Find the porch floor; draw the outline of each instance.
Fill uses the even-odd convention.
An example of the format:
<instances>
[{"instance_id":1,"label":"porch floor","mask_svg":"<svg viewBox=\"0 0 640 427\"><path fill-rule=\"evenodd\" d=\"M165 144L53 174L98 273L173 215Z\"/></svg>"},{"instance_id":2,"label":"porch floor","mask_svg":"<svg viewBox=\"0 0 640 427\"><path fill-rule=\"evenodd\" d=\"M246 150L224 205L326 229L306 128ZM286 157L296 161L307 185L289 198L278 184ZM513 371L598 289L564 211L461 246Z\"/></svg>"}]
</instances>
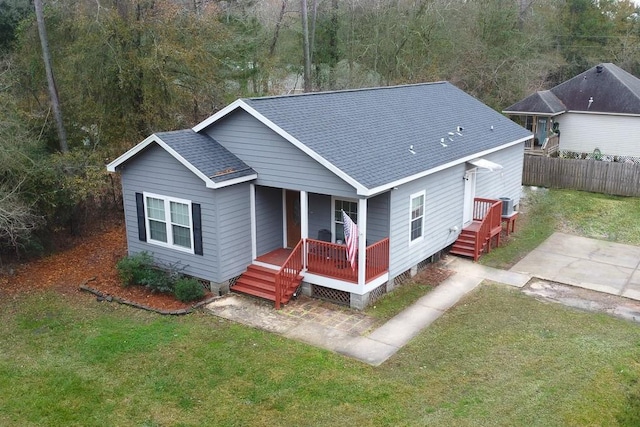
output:
<instances>
[{"instance_id":1,"label":"porch floor","mask_svg":"<svg viewBox=\"0 0 640 427\"><path fill-rule=\"evenodd\" d=\"M272 265L279 266L281 267L285 262L289 256L292 252L292 249L284 248L279 248L272 251L257 257L256 260L257 261Z\"/></svg>"}]
</instances>

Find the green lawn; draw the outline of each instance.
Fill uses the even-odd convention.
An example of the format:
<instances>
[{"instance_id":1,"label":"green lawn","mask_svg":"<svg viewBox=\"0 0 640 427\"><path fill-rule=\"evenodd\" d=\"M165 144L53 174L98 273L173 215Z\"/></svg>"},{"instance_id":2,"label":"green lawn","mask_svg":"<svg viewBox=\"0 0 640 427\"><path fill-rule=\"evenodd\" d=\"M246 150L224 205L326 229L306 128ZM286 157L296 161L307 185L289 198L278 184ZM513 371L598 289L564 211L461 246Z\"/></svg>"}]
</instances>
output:
<instances>
[{"instance_id":1,"label":"green lawn","mask_svg":"<svg viewBox=\"0 0 640 427\"><path fill-rule=\"evenodd\" d=\"M85 295L68 299L50 292L0 301L0 426L107 426L202 426L339 426L454 426L537 426L640 425L640 326L604 315L585 313L537 301L513 289L489 284L479 288L384 364L377 368L269 333L244 327L201 313L180 317L163 317L114 304L100 303Z\"/></svg>"},{"instance_id":2,"label":"green lawn","mask_svg":"<svg viewBox=\"0 0 640 427\"><path fill-rule=\"evenodd\" d=\"M527 190L523 204L524 214L519 217L516 224L516 233L511 236L508 243L480 258L481 263L499 268L509 268L541 243L555 231L560 231L592 238L636 245L640 245L640 198L622 197L569 190L547 189L539 189L535 191Z\"/></svg>"}]
</instances>

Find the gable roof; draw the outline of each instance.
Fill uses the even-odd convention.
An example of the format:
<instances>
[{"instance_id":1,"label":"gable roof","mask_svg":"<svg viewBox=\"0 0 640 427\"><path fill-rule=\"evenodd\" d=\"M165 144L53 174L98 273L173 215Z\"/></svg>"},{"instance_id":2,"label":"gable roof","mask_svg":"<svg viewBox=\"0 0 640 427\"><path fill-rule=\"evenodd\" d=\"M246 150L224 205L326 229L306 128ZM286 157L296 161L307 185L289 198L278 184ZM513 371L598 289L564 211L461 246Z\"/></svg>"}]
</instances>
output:
<instances>
[{"instance_id":1,"label":"gable roof","mask_svg":"<svg viewBox=\"0 0 640 427\"><path fill-rule=\"evenodd\" d=\"M115 172L118 167L154 143L159 145L180 162L205 182L208 188L219 188L257 178L256 172L208 135L196 133L191 129L155 133L107 165L108 171Z\"/></svg>"},{"instance_id":2,"label":"gable roof","mask_svg":"<svg viewBox=\"0 0 640 427\"><path fill-rule=\"evenodd\" d=\"M243 99L235 102L193 128L195 132L200 132L237 109L244 110L356 188L359 194L368 195L489 153L531 138L532 134L502 115L448 82L433 83L283 96Z\"/></svg>"},{"instance_id":3,"label":"gable roof","mask_svg":"<svg viewBox=\"0 0 640 427\"><path fill-rule=\"evenodd\" d=\"M537 113L537 115L546 115L553 116L562 113L566 111L566 106L549 89L544 91L539 91L531 95L508 108L504 113L508 113L521 112L525 111L531 113Z\"/></svg>"},{"instance_id":4,"label":"gable roof","mask_svg":"<svg viewBox=\"0 0 640 427\"><path fill-rule=\"evenodd\" d=\"M611 63L602 63L556 86L548 91L538 92L505 109L504 113L541 113L554 115L565 111L586 112L595 112L613 114L640 114L640 79ZM544 110L544 106L536 102L543 92L550 92L564 106L564 110L557 104L555 108L549 103L549 110Z\"/></svg>"}]
</instances>

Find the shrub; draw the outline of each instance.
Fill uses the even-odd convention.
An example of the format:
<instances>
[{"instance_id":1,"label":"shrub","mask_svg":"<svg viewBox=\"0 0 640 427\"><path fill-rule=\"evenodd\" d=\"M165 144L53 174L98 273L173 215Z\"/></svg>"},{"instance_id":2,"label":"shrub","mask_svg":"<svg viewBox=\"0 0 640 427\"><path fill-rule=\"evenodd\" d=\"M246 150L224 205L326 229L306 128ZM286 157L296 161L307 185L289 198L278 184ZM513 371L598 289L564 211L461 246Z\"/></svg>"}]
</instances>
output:
<instances>
[{"instance_id":1,"label":"shrub","mask_svg":"<svg viewBox=\"0 0 640 427\"><path fill-rule=\"evenodd\" d=\"M183 277L177 280L174 291L175 295L177 299L183 302L188 302L200 299L204 296L205 292L202 286L196 279Z\"/></svg>"},{"instance_id":2,"label":"shrub","mask_svg":"<svg viewBox=\"0 0 640 427\"><path fill-rule=\"evenodd\" d=\"M141 277L138 283L145 286L155 292L168 293L172 293L174 289L175 282L167 272L156 268L151 268L146 271L145 272L143 277Z\"/></svg>"},{"instance_id":3,"label":"shrub","mask_svg":"<svg viewBox=\"0 0 640 427\"><path fill-rule=\"evenodd\" d=\"M128 286L136 284L142 284L142 280L147 276L152 269L153 263L153 257L145 251L133 255L124 257L118 262L116 267L118 272L118 274L123 286Z\"/></svg>"}]
</instances>

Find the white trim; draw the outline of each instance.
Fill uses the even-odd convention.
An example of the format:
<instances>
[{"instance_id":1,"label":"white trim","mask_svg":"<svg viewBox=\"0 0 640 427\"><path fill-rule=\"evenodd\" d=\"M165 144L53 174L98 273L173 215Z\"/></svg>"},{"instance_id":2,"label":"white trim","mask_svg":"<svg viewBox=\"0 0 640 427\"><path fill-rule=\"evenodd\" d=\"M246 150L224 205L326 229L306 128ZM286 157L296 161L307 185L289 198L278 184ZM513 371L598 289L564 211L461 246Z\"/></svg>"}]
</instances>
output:
<instances>
[{"instance_id":1,"label":"white trim","mask_svg":"<svg viewBox=\"0 0 640 427\"><path fill-rule=\"evenodd\" d=\"M283 219L282 217L283 225L283 240L282 247L286 249L288 242L287 219L287 212L286 193L286 189L282 188L282 205Z\"/></svg>"},{"instance_id":2,"label":"white trim","mask_svg":"<svg viewBox=\"0 0 640 427\"><path fill-rule=\"evenodd\" d=\"M308 192L300 190L300 219L301 235L301 239L306 239L309 237L308 224Z\"/></svg>"},{"instance_id":3,"label":"white trim","mask_svg":"<svg viewBox=\"0 0 640 427\"><path fill-rule=\"evenodd\" d=\"M567 113L581 114L594 115L618 116L640 117L640 114L626 113L601 112L597 111L592 111L572 110L568 110Z\"/></svg>"},{"instance_id":4,"label":"white trim","mask_svg":"<svg viewBox=\"0 0 640 427\"><path fill-rule=\"evenodd\" d=\"M281 266L265 263L266 262L254 260L253 263L255 265L261 266L267 268L278 271L279 270L281 269Z\"/></svg>"},{"instance_id":5,"label":"white trim","mask_svg":"<svg viewBox=\"0 0 640 427\"><path fill-rule=\"evenodd\" d=\"M366 281L366 242L367 220L366 222L367 214L367 206L368 199L364 198L358 200L358 221L357 225L358 231L358 285L361 287L365 285Z\"/></svg>"},{"instance_id":6,"label":"white trim","mask_svg":"<svg viewBox=\"0 0 640 427\"><path fill-rule=\"evenodd\" d=\"M192 201L148 192L143 192L143 201L145 221L145 225L147 232L147 243L192 254L195 254L194 247L193 225L192 210ZM189 226L190 249L174 243L171 217L170 202L183 204L188 206ZM151 235L150 220L148 215L147 198L152 198L163 201L165 218L164 222L167 238L167 242L152 239ZM179 226L185 227L183 224Z\"/></svg>"},{"instance_id":7,"label":"white trim","mask_svg":"<svg viewBox=\"0 0 640 427\"><path fill-rule=\"evenodd\" d=\"M134 157L142 151L152 143L156 143L189 170L205 182L207 188L217 189L257 179L257 174L253 174L216 183L204 174L168 145L156 134L153 134L111 162L107 166L108 172L116 172L117 168L130 159Z\"/></svg>"},{"instance_id":8,"label":"white trim","mask_svg":"<svg viewBox=\"0 0 640 427\"><path fill-rule=\"evenodd\" d=\"M351 293L358 295L363 295L369 292L383 284L389 280L389 274L386 272L380 276L363 286L359 286L352 282L347 282L329 277L307 272L303 272L303 281L308 283Z\"/></svg>"},{"instance_id":9,"label":"white trim","mask_svg":"<svg viewBox=\"0 0 640 427\"><path fill-rule=\"evenodd\" d=\"M357 193L360 195L370 197L390 189L441 171L460 164L465 163L469 160L487 155L510 147L524 142L528 140L533 139L534 135L528 136L503 145L467 156L439 166L387 184L367 190L365 193Z\"/></svg>"},{"instance_id":10,"label":"white trim","mask_svg":"<svg viewBox=\"0 0 640 427\"><path fill-rule=\"evenodd\" d=\"M417 192L410 195L409 212L409 246L413 245L424 240L425 230L426 203L426 189L421 191ZM412 234L411 225L414 220L412 217L412 204L413 200L421 196L423 197L422 203L421 230L421 235L413 240L411 234Z\"/></svg>"},{"instance_id":11,"label":"white trim","mask_svg":"<svg viewBox=\"0 0 640 427\"><path fill-rule=\"evenodd\" d=\"M366 187L361 184L303 143L278 126L242 100L238 99L231 104L192 128L195 132L199 132L236 109L240 108L252 116L299 149L353 187L360 194L367 191Z\"/></svg>"},{"instance_id":12,"label":"white trim","mask_svg":"<svg viewBox=\"0 0 640 427\"><path fill-rule=\"evenodd\" d=\"M257 257L257 232L256 195L256 191L255 184L253 183L249 184L250 207L250 213L251 235L251 240L252 260L255 260Z\"/></svg>"},{"instance_id":13,"label":"white trim","mask_svg":"<svg viewBox=\"0 0 640 427\"><path fill-rule=\"evenodd\" d=\"M554 113L542 112L529 112L513 111L503 110L502 113L505 114L523 116L535 116L554 117L565 113L568 110L562 110L564 111Z\"/></svg>"}]
</instances>

